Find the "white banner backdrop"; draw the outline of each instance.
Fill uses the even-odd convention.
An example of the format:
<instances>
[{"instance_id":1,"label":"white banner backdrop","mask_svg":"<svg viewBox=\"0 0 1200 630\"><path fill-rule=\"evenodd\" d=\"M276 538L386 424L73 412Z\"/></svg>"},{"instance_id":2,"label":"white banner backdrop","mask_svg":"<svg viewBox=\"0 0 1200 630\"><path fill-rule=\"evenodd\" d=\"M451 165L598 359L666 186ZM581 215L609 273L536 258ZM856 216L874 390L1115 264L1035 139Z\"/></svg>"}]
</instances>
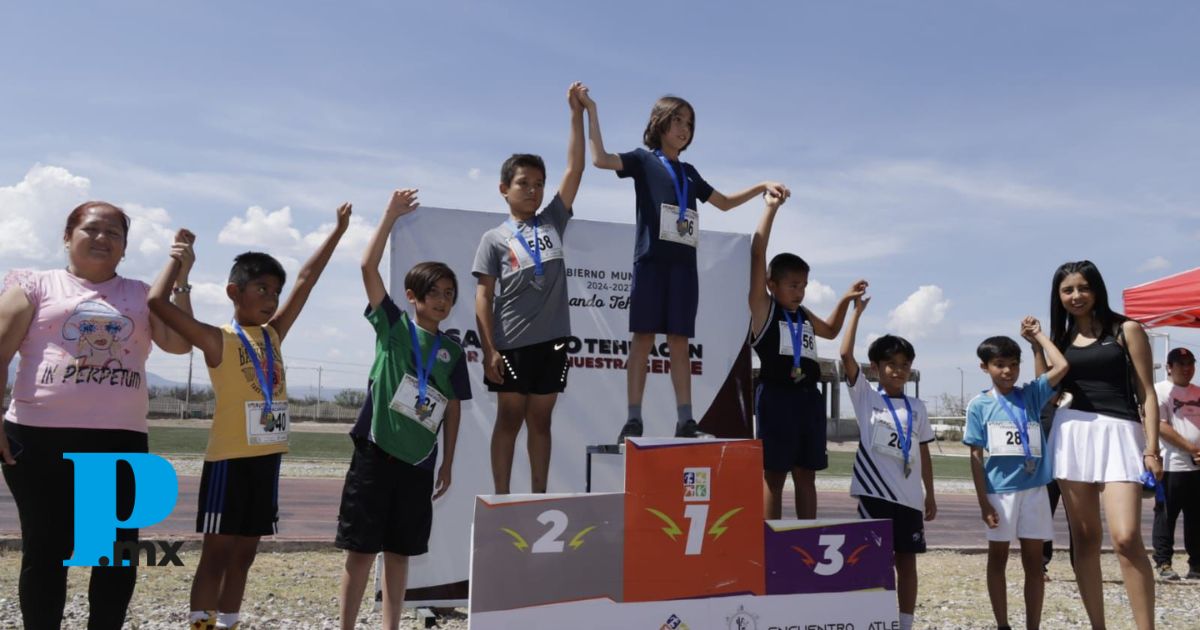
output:
<instances>
[{"instance_id":1,"label":"white banner backdrop","mask_svg":"<svg viewBox=\"0 0 1200 630\"><path fill-rule=\"evenodd\" d=\"M628 350L628 298L632 277L633 225L572 219L564 235L572 331L571 364L566 392L558 398L553 420L553 447L548 492L575 492L585 490L585 449L587 445L613 443L627 415L625 362ZM410 562L409 589L452 584L469 579L470 529L476 495L493 493L490 465L490 438L496 410L496 397L485 389L474 311L475 281L470 269L482 234L506 220L506 214L422 207L397 221L391 237L391 294L398 305L412 312L404 297L403 276L416 263L429 260L443 261L455 271L459 285L458 301L441 329L462 340L468 358L473 400L464 403L450 491L435 503L430 551ZM728 376L746 338L750 316L745 302L749 275L749 235L702 231L698 258L700 298L695 337L691 343L693 411L699 422ZM647 436L671 436L676 417L674 396L669 376L665 338L660 335L652 352L643 407ZM530 489L529 470L523 430L515 452L511 487L518 492ZM598 487L621 487L620 469L605 465L594 470Z\"/></svg>"}]
</instances>

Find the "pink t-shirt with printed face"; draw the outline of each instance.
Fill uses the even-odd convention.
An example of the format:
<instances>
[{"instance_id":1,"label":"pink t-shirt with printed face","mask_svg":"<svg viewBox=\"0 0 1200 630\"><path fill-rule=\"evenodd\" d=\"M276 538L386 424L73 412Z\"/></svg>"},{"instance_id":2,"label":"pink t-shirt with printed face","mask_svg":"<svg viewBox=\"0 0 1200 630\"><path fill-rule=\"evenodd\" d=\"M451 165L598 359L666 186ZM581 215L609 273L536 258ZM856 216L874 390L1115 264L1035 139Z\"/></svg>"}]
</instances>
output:
<instances>
[{"instance_id":1,"label":"pink t-shirt with printed face","mask_svg":"<svg viewBox=\"0 0 1200 630\"><path fill-rule=\"evenodd\" d=\"M19 361L13 385L12 402L4 419L23 425L53 428L121 429L147 432L148 400L145 364L151 348L150 313L147 304L148 284L118 276L101 283L91 283L60 269L45 271L14 270L4 280L4 290L19 285L34 308L33 320L18 350Z\"/></svg>"}]
</instances>

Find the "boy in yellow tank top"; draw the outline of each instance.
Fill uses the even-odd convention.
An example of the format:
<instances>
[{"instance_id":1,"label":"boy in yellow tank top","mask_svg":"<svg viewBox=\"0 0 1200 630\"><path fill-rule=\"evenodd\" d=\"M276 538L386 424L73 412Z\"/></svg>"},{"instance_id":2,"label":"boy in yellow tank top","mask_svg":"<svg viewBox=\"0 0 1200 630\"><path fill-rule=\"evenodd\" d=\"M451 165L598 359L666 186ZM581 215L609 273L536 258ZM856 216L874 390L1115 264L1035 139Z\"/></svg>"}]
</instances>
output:
<instances>
[{"instance_id":1,"label":"boy in yellow tank top","mask_svg":"<svg viewBox=\"0 0 1200 630\"><path fill-rule=\"evenodd\" d=\"M150 309L203 353L217 401L201 479L196 531L204 534L201 556L191 590L190 629L238 628L241 602L260 536L277 533L279 468L281 455L286 452L290 419L280 347L349 224L351 205L343 203L337 210L337 226L302 267L295 287L282 306L278 303L287 274L277 260L265 253L247 252L236 257L225 291L235 307L231 323L218 327L202 323L169 302L179 262L175 252L149 292ZM188 285L173 290L191 290Z\"/></svg>"}]
</instances>

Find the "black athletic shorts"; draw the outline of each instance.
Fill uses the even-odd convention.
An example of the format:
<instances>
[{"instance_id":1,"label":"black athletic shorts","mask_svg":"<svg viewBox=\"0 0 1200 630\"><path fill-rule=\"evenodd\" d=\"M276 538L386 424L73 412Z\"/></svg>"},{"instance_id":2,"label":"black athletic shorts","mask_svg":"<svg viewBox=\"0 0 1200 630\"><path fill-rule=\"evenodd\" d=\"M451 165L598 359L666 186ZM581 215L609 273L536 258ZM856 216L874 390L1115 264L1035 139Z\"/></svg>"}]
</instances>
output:
<instances>
[{"instance_id":1,"label":"black athletic shorts","mask_svg":"<svg viewBox=\"0 0 1200 630\"><path fill-rule=\"evenodd\" d=\"M383 551L409 556L417 556L427 553L432 521L432 497L434 486L434 474L432 470L414 466L391 456L374 443L364 438L352 437L355 447L342 493L335 547L361 553L376 553Z\"/></svg>"},{"instance_id":2,"label":"black athletic shorts","mask_svg":"<svg viewBox=\"0 0 1200 630\"><path fill-rule=\"evenodd\" d=\"M204 462L199 490L196 529L197 533L249 536L276 535L278 520L278 488L281 453L261 456Z\"/></svg>"},{"instance_id":3,"label":"black athletic shorts","mask_svg":"<svg viewBox=\"0 0 1200 630\"><path fill-rule=\"evenodd\" d=\"M522 347L500 351L502 358L502 374L504 382L499 384L488 381L485 376L485 382L490 392L507 392L544 395L562 393L566 388L568 368L567 339L562 338Z\"/></svg>"},{"instance_id":4,"label":"black athletic shorts","mask_svg":"<svg viewBox=\"0 0 1200 630\"><path fill-rule=\"evenodd\" d=\"M892 521L894 551L900 553L923 553L927 550L924 535L924 519L923 512L901 504L867 496L859 496L858 514L865 519L888 519Z\"/></svg>"}]
</instances>

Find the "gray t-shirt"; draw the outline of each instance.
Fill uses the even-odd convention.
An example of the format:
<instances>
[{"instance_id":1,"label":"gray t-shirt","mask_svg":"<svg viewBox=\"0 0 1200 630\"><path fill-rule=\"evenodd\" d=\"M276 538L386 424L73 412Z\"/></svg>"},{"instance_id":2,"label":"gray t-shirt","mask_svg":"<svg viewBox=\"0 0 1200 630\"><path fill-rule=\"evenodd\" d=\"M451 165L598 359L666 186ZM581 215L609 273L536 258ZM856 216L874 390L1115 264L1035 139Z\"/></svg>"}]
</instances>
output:
<instances>
[{"instance_id":1,"label":"gray t-shirt","mask_svg":"<svg viewBox=\"0 0 1200 630\"><path fill-rule=\"evenodd\" d=\"M563 235L572 213L557 195L531 222L517 222L513 218L483 234L471 271L477 278L484 275L498 278L493 310L493 340L497 350L509 350L569 336L570 326L563 246ZM536 245L541 253L543 273L540 283L535 281L534 262L527 249L514 239L513 224L527 244L535 243L534 221L538 223Z\"/></svg>"}]
</instances>

